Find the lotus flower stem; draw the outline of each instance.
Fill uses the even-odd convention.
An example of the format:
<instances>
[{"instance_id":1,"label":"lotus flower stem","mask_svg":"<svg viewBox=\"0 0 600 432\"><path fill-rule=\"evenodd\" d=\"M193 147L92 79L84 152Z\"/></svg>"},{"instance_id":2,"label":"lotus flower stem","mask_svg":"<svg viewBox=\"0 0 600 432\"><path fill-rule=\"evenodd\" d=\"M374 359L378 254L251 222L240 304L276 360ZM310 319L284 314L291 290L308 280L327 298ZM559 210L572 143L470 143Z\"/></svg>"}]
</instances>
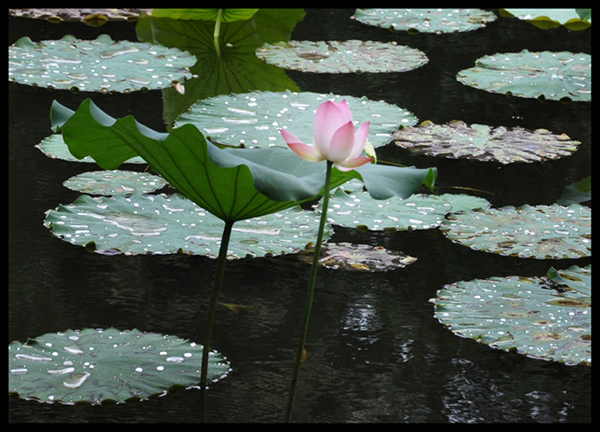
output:
<instances>
[{"instance_id":1,"label":"lotus flower stem","mask_svg":"<svg viewBox=\"0 0 600 432\"><path fill-rule=\"evenodd\" d=\"M331 174L333 163L327 160L327 167L325 185L323 195L323 202L318 234L314 249L314 252L304 313L297 353L294 360L294 369L291 384L287 408L285 421L289 423L291 421L291 417L299 372L300 368L306 357L306 352L304 348L313 298L317 271L320 255L321 245L323 237L324 228L327 221L327 212L330 192Z\"/></svg>"},{"instance_id":2,"label":"lotus flower stem","mask_svg":"<svg viewBox=\"0 0 600 432\"><path fill-rule=\"evenodd\" d=\"M200 382L201 392L201 421L206 422L206 389L208 370L208 365L210 350L211 337L216 307L219 293L222 283L227 255L228 247L231 235L232 227L235 221L225 221L225 225L222 236L217 263L212 291L209 302L205 330L201 370L201 378Z\"/></svg>"}]
</instances>

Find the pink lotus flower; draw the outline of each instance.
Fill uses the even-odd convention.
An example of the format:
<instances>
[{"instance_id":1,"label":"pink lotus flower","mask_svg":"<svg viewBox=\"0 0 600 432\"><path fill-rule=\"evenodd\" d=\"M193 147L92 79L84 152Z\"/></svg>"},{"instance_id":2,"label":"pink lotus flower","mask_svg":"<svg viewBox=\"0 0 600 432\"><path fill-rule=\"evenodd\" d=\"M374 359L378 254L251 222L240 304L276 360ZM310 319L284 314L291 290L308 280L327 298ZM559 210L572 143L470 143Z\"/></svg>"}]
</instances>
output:
<instances>
[{"instance_id":1,"label":"pink lotus flower","mask_svg":"<svg viewBox=\"0 0 600 432\"><path fill-rule=\"evenodd\" d=\"M314 119L313 134L313 146L302 143L296 136L284 129L280 130L281 135L288 145L297 155L306 160L316 162L327 160L332 162L336 168L342 171L350 171L371 161L371 158L361 156L367 139L369 122L363 123L355 133L351 112L345 100L339 103L328 101L323 103L317 108Z\"/></svg>"}]
</instances>

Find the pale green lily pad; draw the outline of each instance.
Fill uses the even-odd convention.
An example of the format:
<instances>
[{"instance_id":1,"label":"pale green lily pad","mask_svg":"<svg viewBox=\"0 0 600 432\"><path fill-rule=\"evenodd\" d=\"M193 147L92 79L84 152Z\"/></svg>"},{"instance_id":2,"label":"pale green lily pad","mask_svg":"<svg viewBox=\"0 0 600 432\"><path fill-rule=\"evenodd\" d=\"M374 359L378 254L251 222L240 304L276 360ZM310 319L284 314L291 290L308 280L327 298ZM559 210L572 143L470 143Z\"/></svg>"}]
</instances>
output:
<instances>
[{"instance_id":1,"label":"pale green lily pad","mask_svg":"<svg viewBox=\"0 0 600 432\"><path fill-rule=\"evenodd\" d=\"M79 196L72 204L59 206L47 214L44 224L56 236L72 244L83 246L98 253L109 255L124 253L128 255L141 254L173 254L180 253L218 257L224 222L179 194L174 194L167 198L161 195L142 195L135 193L129 197L121 196L92 198L86 195ZM258 257L296 253L316 238L319 219L313 212L303 210L298 206L283 211L256 218L236 222L233 226L228 253L228 259L237 259L247 257ZM325 239L331 234L331 228L326 226Z\"/></svg>"},{"instance_id":2,"label":"pale green lily pad","mask_svg":"<svg viewBox=\"0 0 600 432\"><path fill-rule=\"evenodd\" d=\"M44 153L48 158L77 162L92 163L96 163L92 157L86 156L81 159L74 157L70 152L63 138L62 134L53 134L43 139L38 145L34 146ZM146 164L147 166L147 163L141 156L134 156L123 163Z\"/></svg>"},{"instance_id":3,"label":"pale green lily pad","mask_svg":"<svg viewBox=\"0 0 600 432\"><path fill-rule=\"evenodd\" d=\"M586 29L591 26L591 19L583 21L575 9L539 8L533 9L499 9L500 14L504 16L514 17L528 22L542 29L550 29L563 26L573 31L578 31Z\"/></svg>"},{"instance_id":4,"label":"pale green lily pad","mask_svg":"<svg viewBox=\"0 0 600 432\"><path fill-rule=\"evenodd\" d=\"M407 31L411 33L423 32L437 34L472 31L483 27L487 24L496 20L496 15L492 12L485 11L481 9L443 9L357 9L352 18L365 24L398 31Z\"/></svg>"},{"instance_id":5,"label":"pale green lily pad","mask_svg":"<svg viewBox=\"0 0 600 432\"><path fill-rule=\"evenodd\" d=\"M224 95L201 100L190 107L189 111L178 117L176 123L178 127L188 123L193 124L213 142L232 146L259 147L287 147L278 130L287 129L308 145L313 142L313 130L314 114L318 106L328 100L346 100L357 125L370 120L368 141L376 148L388 144L391 140L393 131L402 126L408 126L416 123L417 119L412 113L395 105L379 101L372 101L365 97L357 98L350 96L328 95L309 92L264 92L256 91L251 93Z\"/></svg>"},{"instance_id":6,"label":"pale green lily pad","mask_svg":"<svg viewBox=\"0 0 600 432\"><path fill-rule=\"evenodd\" d=\"M94 195L125 195L135 193L146 193L153 192L164 187L167 183L162 177L146 173L132 171L116 170L109 170L105 171L99 171L87 172L74 176L63 182L63 186L73 190Z\"/></svg>"},{"instance_id":7,"label":"pale green lily pad","mask_svg":"<svg viewBox=\"0 0 600 432\"><path fill-rule=\"evenodd\" d=\"M416 230L438 228L442 222L445 214L453 210L453 205L457 207L455 211L477 208L484 208L490 205L488 201L483 199L466 195L432 195L414 194L409 198L402 200L396 197L385 200L376 200L370 197L368 193L359 191L345 192L344 188L340 187L333 193L328 206L328 221L332 224L364 230ZM318 206L319 213L322 207ZM453 204L448 200L452 200Z\"/></svg>"},{"instance_id":8,"label":"pale green lily pad","mask_svg":"<svg viewBox=\"0 0 600 432\"><path fill-rule=\"evenodd\" d=\"M543 259L571 259L591 256L591 209L574 203L567 207L554 204L550 206L537 206L505 207L498 209L480 209L462 213L447 215L440 228L447 238L455 242L474 249L506 256Z\"/></svg>"},{"instance_id":9,"label":"pale green lily pad","mask_svg":"<svg viewBox=\"0 0 600 432\"><path fill-rule=\"evenodd\" d=\"M347 41L299 41L279 42L272 44L266 44L256 50L256 55L268 64L272 64L286 69L317 73L353 73L370 72L374 73L401 72L410 71L422 66L428 62L428 58L422 51L392 42L387 43L372 41L349 40Z\"/></svg>"},{"instance_id":10,"label":"pale green lily pad","mask_svg":"<svg viewBox=\"0 0 600 432\"><path fill-rule=\"evenodd\" d=\"M584 268L574 266L566 270L551 269L546 277L524 277L514 276L462 281L444 286L432 301L435 305L435 317L457 335L475 340L491 347L516 353L539 359L551 360L569 365L591 365L591 265ZM561 282L568 279L568 287Z\"/></svg>"},{"instance_id":11,"label":"pale green lily pad","mask_svg":"<svg viewBox=\"0 0 600 432\"><path fill-rule=\"evenodd\" d=\"M392 270L405 267L415 262L417 258L409 256L401 252L388 250L380 246L372 246L364 244L354 244L346 242L339 243L329 243L322 245L319 266L331 269L350 271L373 272ZM308 264L312 264L314 253L314 245L310 243L305 250L301 251L298 255L299 260Z\"/></svg>"},{"instance_id":12,"label":"pale green lily pad","mask_svg":"<svg viewBox=\"0 0 600 432\"><path fill-rule=\"evenodd\" d=\"M415 126L410 126L394 132L393 137L397 145L406 149L429 156L472 159L482 161L494 161L503 164L522 162L527 163L557 159L570 155L577 150L580 141L571 140L566 134L557 135L545 129L529 130L520 127L508 128L502 126L496 127L478 124L468 125L461 121L454 121L441 125L427 121Z\"/></svg>"},{"instance_id":13,"label":"pale green lily pad","mask_svg":"<svg viewBox=\"0 0 600 432\"><path fill-rule=\"evenodd\" d=\"M29 8L27 9L9 9L9 15L17 17L36 19L43 19L52 23L69 22L82 22L88 25L96 27L102 25L108 21L127 22L136 22L139 18L142 12L149 13L151 9L133 9L129 8L121 9L96 8L92 9L88 8L83 9L69 8Z\"/></svg>"},{"instance_id":14,"label":"pale green lily pad","mask_svg":"<svg viewBox=\"0 0 600 432\"><path fill-rule=\"evenodd\" d=\"M551 100L574 101L591 101L591 55L583 53L559 52L531 52L526 49L518 53L502 53L484 56L477 60L475 67L460 71L457 75L457 80L466 85L490 92L526 98L535 98Z\"/></svg>"},{"instance_id":15,"label":"pale green lily pad","mask_svg":"<svg viewBox=\"0 0 600 432\"><path fill-rule=\"evenodd\" d=\"M182 82L192 76L188 69L196 63L196 58L188 52L147 43L140 43L125 41L114 41L107 35L101 35L94 40L81 40L68 35L59 40L52 40L35 43L27 37L22 38L9 48L9 81L27 85L66 90L107 93L111 92L128 93L135 91L169 88L175 82Z\"/></svg>"},{"instance_id":16,"label":"pale green lily pad","mask_svg":"<svg viewBox=\"0 0 600 432\"><path fill-rule=\"evenodd\" d=\"M17 394L22 398L41 402L70 404L81 403L100 404L104 402L124 402L130 400L143 400L155 395L160 395L175 387L191 387L199 384L203 346L174 336L142 332L136 329L125 331L110 328L103 330L94 329L68 330L58 333L48 333L23 343L16 341L8 344L9 394ZM208 379L214 382L225 377L231 369L228 361L216 351L211 351L209 358Z\"/></svg>"}]
</instances>

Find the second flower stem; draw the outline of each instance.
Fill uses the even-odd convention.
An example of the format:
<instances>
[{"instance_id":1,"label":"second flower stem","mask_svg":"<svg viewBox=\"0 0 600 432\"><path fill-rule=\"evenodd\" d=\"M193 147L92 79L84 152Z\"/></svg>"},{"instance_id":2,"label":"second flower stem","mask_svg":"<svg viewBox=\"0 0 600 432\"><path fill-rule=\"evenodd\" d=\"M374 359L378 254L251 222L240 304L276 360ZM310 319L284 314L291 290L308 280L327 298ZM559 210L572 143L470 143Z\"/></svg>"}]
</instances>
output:
<instances>
[{"instance_id":1,"label":"second flower stem","mask_svg":"<svg viewBox=\"0 0 600 432\"><path fill-rule=\"evenodd\" d=\"M314 293L317 270L320 256L321 245L323 237L324 228L327 221L327 216L330 188L331 180L332 162L327 161L327 166L323 200L322 210L317 238L314 248L314 252L305 307L298 348L294 361L294 368L288 401L285 421L290 422L300 368L306 356L304 348L312 304Z\"/></svg>"}]
</instances>

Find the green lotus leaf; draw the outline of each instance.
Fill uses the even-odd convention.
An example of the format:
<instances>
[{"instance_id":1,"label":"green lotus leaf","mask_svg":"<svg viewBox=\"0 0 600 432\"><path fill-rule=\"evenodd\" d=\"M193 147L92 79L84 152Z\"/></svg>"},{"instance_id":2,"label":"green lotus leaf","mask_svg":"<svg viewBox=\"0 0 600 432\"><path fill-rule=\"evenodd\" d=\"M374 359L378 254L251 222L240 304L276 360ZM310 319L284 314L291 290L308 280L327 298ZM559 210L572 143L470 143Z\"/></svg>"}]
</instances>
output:
<instances>
[{"instance_id":1,"label":"green lotus leaf","mask_svg":"<svg viewBox=\"0 0 600 432\"><path fill-rule=\"evenodd\" d=\"M496 127L477 124L468 125L461 121L454 121L441 125L426 121L417 126L409 126L394 132L393 137L397 145L410 151L424 154L430 156L471 159L483 161L494 161L503 164L522 162L526 163L558 159L562 157L571 155L577 149L580 142L570 139L566 134L556 135L545 129L539 129L532 131L520 127L508 128L502 126Z\"/></svg>"},{"instance_id":2,"label":"green lotus leaf","mask_svg":"<svg viewBox=\"0 0 600 432\"><path fill-rule=\"evenodd\" d=\"M175 254L180 253L217 258L224 226L224 222L179 194L174 194L167 198L161 195L142 195L136 192L129 196L99 197L93 198L87 195L80 196L72 204L62 205L48 212L43 224L57 237L74 245L83 246L99 254L110 255L123 253L127 255L144 254ZM295 253L301 250L317 236L318 219L314 212L295 207L264 216L236 222L233 227L227 255L228 259L238 259L248 257L260 257ZM325 228L325 239L333 232L328 224Z\"/></svg>"},{"instance_id":3,"label":"green lotus leaf","mask_svg":"<svg viewBox=\"0 0 600 432\"><path fill-rule=\"evenodd\" d=\"M491 347L540 359L550 360L571 365L579 364L591 366L591 265L584 268L574 266L567 270L550 270L547 277L524 277L514 276L462 281L444 286L432 301L435 305L435 317L455 334L486 344ZM555 283L557 275L567 278L576 289L565 289Z\"/></svg>"},{"instance_id":4,"label":"green lotus leaf","mask_svg":"<svg viewBox=\"0 0 600 432\"><path fill-rule=\"evenodd\" d=\"M475 67L460 71L457 75L457 80L466 85L491 92L526 98L537 98L550 100L591 101L591 56L585 53L555 52L546 51L540 52L531 52L526 49L518 53L504 53L484 56L477 60Z\"/></svg>"},{"instance_id":5,"label":"green lotus leaf","mask_svg":"<svg viewBox=\"0 0 600 432\"><path fill-rule=\"evenodd\" d=\"M43 139L38 145L34 146L44 153L49 158L69 161L74 162L95 163L94 159L88 156L79 159L72 155L69 150L68 147L64 141L62 134L53 134ZM135 156L123 162L125 163L142 164L148 164L145 160L139 156Z\"/></svg>"},{"instance_id":6,"label":"green lotus leaf","mask_svg":"<svg viewBox=\"0 0 600 432\"><path fill-rule=\"evenodd\" d=\"M219 9L215 8L204 9L200 8L190 9L177 9L162 8L158 9L152 9L151 16L158 17L186 20L206 20L215 21L217 18ZM250 19L259 9L244 9L226 8L222 10L222 18L223 22L231 22Z\"/></svg>"},{"instance_id":7,"label":"green lotus leaf","mask_svg":"<svg viewBox=\"0 0 600 432\"><path fill-rule=\"evenodd\" d=\"M23 398L49 403L61 403L65 404L84 403L99 404L103 402L124 402L130 400L142 399L161 394L175 387L190 387L199 384L203 346L174 336L142 332L136 329L125 331L110 328L102 330L95 329L69 330L62 332L45 334L23 343L16 341L8 345L9 379L9 393L17 394ZM215 381L225 377L230 371L229 362L219 353L212 351L209 358L209 379Z\"/></svg>"},{"instance_id":8,"label":"green lotus leaf","mask_svg":"<svg viewBox=\"0 0 600 432\"><path fill-rule=\"evenodd\" d=\"M537 206L505 207L498 209L480 209L462 213L447 215L440 228L448 239L473 249L508 256L543 259L570 259L591 256L591 209L574 203L567 207L554 204L550 206Z\"/></svg>"},{"instance_id":9,"label":"green lotus leaf","mask_svg":"<svg viewBox=\"0 0 600 432\"><path fill-rule=\"evenodd\" d=\"M578 181L566 186L556 204L564 205L566 206L575 203L579 204L591 200L591 175Z\"/></svg>"},{"instance_id":10,"label":"green lotus leaf","mask_svg":"<svg viewBox=\"0 0 600 432\"><path fill-rule=\"evenodd\" d=\"M400 31L407 31L411 33L421 32L438 34L470 31L478 29L495 20L497 16L493 13L479 9L356 9L352 18L365 24Z\"/></svg>"},{"instance_id":11,"label":"green lotus leaf","mask_svg":"<svg viewBox=\"0 0 600 432\"><path fill-rule=\"evenodd\" d=\"M583 20L577 12L577 9L560 9L552 8L544 9L537 8L535 9L500 9L500 14L504 16L514 17L528 22L542 29L550 29L563 26L573 31L578 31L586 29L591 26L591 18L588 20Z\"/></svg>"},{"instance_id":12,"label":"green lotus leaf","mask_svg":"<svg viewBox=\"0 0 600 432\"><path fill-rule=\"evenodd\" d=\"M63 182L63 186L73 190L94 195L121 195L132 194L133 192L144 193L153 192L166 186L166 182L161 177L151 174L132 171L113 170L101 171L87 172L74 176Z\"/></svg>"},{"instance_id":13,"label":"green lotus leaf","mask_svg":"<svg viewBox=\"0 0 600 432\"><path fill-rule=\"evenodd\" d=\"M27 37L22 38L9 48L9 81L34 86L102 93L117 92L128 93L133 91L169 88L174 81L181 82L192 77L188 69L196 63L196 58L189 53L175 48L168 48L147 43L138 43L126 41L114 41L107 35L101 35L94 40L81 40L68 35L61 39L34 43Z\"/></svg>"},{"instance_id":14,"label":"green lotus leaf","mask_svg":"<svg viewBox=\"0 0 600 432\"><path fill-rule=\"evenodd\" d=\"M318 265L325 268L348 271L375 272L392 270L405 267L415 262L417 259L401 252L388 250L380 246L372 246L364 244L354 244L345 242L339 243L332 243L330 242L322 246ZM310 244L305 250L301 251L298 255L299 260L308 264L312 264L314 252L314 245Z\"/></svg>"},{"instance_id":15,"label":"green lotus leaf","mask_svg":"<svg viewBox=\"0 0 600 432\"><path fill-rule=\"evenodd\" d=\"M372 101L364 97L358 98L350 96L328 95L309 92L262 92L256 91L248 93L224 95L201 100L191 106L189 111L178 117L176 126L192 123L202 130L211 141L232 146L259 147L288 147L277 129L287 129L293 132L299 139L308 144L312 143L314 115L316 108L328 99L340 101L345 98L357 125L370 120L369 141L375 148L388 144L392 138L392 132L402 126L409 126L417 123L417 118L411 113L394 105L379 101Z\"/></svg>"},{"instance_id":16,"label":"green lotus leaf","mask_svg":"<svg viewBox=\"0 0 600 432\"><path fill-rule=\"evenodd\" d=\"M116 120L104 113L88 99L81 104L76 113L54 101L51 113L53 128L61 131L71 153L79 159L90 155L103 169L115 169L126 160L137 155L142 156L150 165L157 172L182 194L223 221L237 221L272 213L321 196L324 185L325 161L318 163L308 162L296 156L291 150L282 148L262 149L220 149L206 140L197 127L191 124L185 124L175 129L170 134L156 132L136 122L132 115ZM351 179L360 179L374 198L381 199L395 195L406 198L423 183L432 189L436 173L436 169L401 168L368 164L348 173L333 169L331 185L336 187Z\"/></svg>"},{"instance_id":17,"label":"green lotus leaf","mask_svg":"<svg viewBox=\"0 0 600 432\"><path fill-rule=\"evenodd\" d=\"M388 43L354 40L346 41L295 41L266 44L256 50L256 55L268 64L272 64L286 69L320 73L349 73L372 72L403 72L413 70L429 62L427 56L419 50L392 42Z\"/></svg>"},{"instance_id":18,"label":"green lotus leaf","mask_svg":"<svg viewBox=\"0 0 600 432\"><path fill-rule=\"evenodd\" d=\"M356 191L348 193L340 186L331 197L328 207L328 219L330 223L342 226L373 230L415 230L437 228L442 222L446 213L455 210L449 200L451 199L456 207L456 211L490 206L488 202L484 199L462 195L431 195L415 194L405 199L394 197L384 200L374 200L367 192Z\"/></svg>"}]
</instances>

